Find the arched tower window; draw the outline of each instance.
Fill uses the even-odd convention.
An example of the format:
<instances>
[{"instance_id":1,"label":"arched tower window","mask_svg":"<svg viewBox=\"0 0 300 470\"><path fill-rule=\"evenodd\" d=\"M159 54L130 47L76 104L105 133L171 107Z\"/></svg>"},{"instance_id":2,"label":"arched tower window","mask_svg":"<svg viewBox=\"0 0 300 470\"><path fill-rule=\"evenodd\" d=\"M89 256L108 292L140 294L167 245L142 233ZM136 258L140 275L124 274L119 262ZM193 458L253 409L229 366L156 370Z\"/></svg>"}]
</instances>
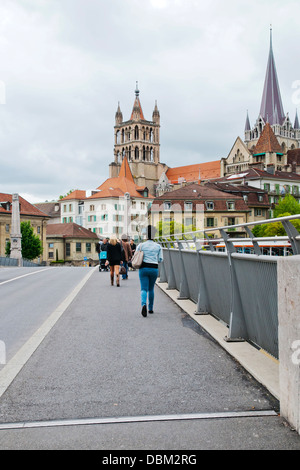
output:
<instances>
[{"instance_id":1,"label":"arched tower window","mask_svg":"<svg viewBox=\"0 0 300 470\"><path fill-rule=\"evenodd\" d=\"M135 136L135 140L138 140L139 138L139 131L138 126L135 126L135 130L134 134Z\"/></svg>"},{"instance_id":2,"label":"arched tower window","mask_svg":"<svg viewBox=\"0 0 300 470\"><path fill-rule=\"evenodd\" d=\"M138 160L139 158L139 151L138 147L135 147L135 160Z\"/></svg>"}]
</instances>

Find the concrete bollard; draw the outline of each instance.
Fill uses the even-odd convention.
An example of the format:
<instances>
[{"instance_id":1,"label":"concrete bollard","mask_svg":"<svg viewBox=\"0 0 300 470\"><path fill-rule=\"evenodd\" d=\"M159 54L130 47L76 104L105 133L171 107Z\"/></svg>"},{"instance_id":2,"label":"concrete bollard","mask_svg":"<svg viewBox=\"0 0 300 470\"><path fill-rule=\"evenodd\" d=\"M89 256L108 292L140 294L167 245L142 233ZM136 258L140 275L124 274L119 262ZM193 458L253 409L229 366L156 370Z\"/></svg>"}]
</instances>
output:
<instances>
[{"instance_id":1,"label":"concrete bollard","mask_svg":"<svg viewBox=\"0 0 300 470\"><path fill-rule=\"evenodd\" d=\"M278 317L279 365L280 399L280 412L282 417L300 434L300 255L295 256L281 257L278 260Z\"/></svg>"}]
</instances>

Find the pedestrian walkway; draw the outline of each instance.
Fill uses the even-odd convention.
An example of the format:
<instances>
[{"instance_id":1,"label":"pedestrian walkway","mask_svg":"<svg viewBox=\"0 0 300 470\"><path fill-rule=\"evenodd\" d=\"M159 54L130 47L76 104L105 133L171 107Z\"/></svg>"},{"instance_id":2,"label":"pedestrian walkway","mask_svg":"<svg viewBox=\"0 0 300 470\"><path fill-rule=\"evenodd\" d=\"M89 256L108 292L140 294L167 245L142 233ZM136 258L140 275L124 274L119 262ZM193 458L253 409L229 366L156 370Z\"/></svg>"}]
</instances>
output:
<instances>
[{"instance_id":1,"label":"pedestrian walkway","mask_svg":"<svg viewBox=\"0 0 300 470\"><path fill-rule=\"evenodd\" d=\"M156 286L154 312L145 318L141 315L138 272L129 272L129 279L121 282L121 287L110 286L109 274L95 270L91 277L0 399L0 449L79 449L164 450L239 449L300 449L300 436L291 430L278 415L278 401L233 358L188 314L181 309L160 287Z\"/></svg>"}]
</instances>

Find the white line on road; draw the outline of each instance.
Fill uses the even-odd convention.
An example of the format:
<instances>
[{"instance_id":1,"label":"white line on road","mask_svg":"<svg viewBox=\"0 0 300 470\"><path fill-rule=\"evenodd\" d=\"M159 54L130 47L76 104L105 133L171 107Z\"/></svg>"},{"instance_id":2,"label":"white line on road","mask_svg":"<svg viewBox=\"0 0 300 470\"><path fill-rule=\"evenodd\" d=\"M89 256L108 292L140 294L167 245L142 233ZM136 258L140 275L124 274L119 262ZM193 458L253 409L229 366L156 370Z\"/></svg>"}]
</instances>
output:
<instances>
[{"instance_id":1,"label":"white line on road","mask_svg":"<svg viewBox=\"0 0 300 470\"><path fill-rule=\"evenodd\" d=\"M54 269L52 268L45 268L40 270L28 273L17 277L4 281L0 283L0 286L4 284L9 283L22 278L35 274L39 273L44 272L50 269Z\"/></svg>"},{"instance_id":2,"label":"white line on road","mask_svg":"<svg viewBox=\"0 0 300 470\"><path fill-rule=\"evenodd\" d=\"M191 420L212 419L237 418L270 417L279 415L273 410L262 410L258 411L254 411L226 412L185 414L167 415L161 415L129 417L94 418L88 418L68 420L35 421L31 422L7 423L0 424L0 430L37 428L48 427L75 426L91 425L112 424L134 423L141 422L174 421Z\"/></svg>"},{"instance_id":3,"label":"white line on road","mask_svg":"<svg viewBox=\"0 0 300 470\"><path fill-rule=\"evenodd\" d=\"M43 324L19 350L15 355L0 372L0 397L1 397L37 348L71 303L75 298L86 283L97 267L93 269L90 269L88 273L58 307L48 318Z\"/></svg>"}]
</instances>

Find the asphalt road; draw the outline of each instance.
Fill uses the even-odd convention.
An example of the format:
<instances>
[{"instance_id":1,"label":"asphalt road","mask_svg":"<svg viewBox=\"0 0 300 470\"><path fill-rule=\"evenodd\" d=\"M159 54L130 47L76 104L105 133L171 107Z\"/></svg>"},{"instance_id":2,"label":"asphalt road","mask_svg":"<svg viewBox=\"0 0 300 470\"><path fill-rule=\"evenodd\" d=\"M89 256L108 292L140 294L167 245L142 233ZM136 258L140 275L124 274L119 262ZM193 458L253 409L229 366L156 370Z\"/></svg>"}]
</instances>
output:
<instances>
[{"instance_id":1,"label":"asphalt road","mask_svg":"<svg viewBox=\"0 0 300 470\"><path fill-rule=\"evenodd\" d=\"M269 449L300 450L300 438L278 415L278 402L258 383L199 326L156 286L154 314L143 318L140 313L138 272L130 272L128 281L123 281L120 288L110 286L109 275L90 268L52 268L3 284L7 280L26 270L0 272L0 299L1 304L0 325L8 343L8 362L2 372L9 368L14 359L14 353L31 339L32 332L53 317L53 311L59 312L44 338L33 351L13 380L0 396L0 449L65 449L138 450Z\"/></svg>"}]
</instances>

